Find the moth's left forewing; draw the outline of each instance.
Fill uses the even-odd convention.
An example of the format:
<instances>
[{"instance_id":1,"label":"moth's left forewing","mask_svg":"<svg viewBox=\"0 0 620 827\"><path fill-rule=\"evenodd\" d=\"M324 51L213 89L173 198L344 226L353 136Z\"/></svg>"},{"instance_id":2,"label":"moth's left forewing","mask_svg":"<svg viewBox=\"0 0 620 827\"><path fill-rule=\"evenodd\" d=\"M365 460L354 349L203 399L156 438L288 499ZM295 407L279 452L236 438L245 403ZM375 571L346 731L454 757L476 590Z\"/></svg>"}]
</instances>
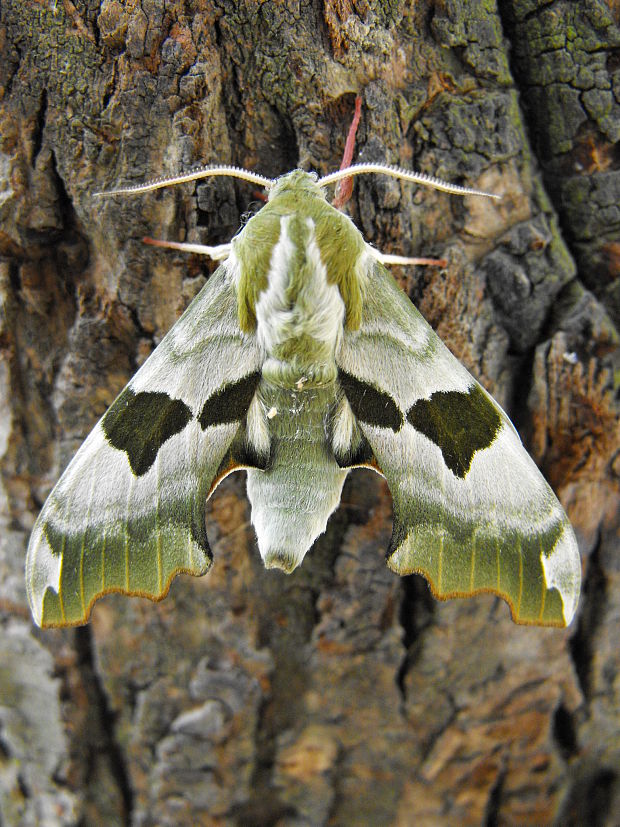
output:
<instances>
[{"instance_id":1,"label":"moth's left forewing","mask_svg":"<svg viewBox=\"0 0 620 827\"><path fill-rule=\"evenodd\" d=\"M93 602L104 594L115 591L158 599L166 595L172 579L179 571L202 575L212 563L205 528L205 501L220 477L240 464L232 454L258 382L261 357L254 339L240 331L234 279L229 265L222 265L94 428L47 499L33 529L26 562L26 584L33 616L39 625L65 625L86 622Z\"/></svg>"},{"instance_id":2,"label":"moth's left forewing","mask_svg":"<svg viewBox=\"0 0 620 827\"><path fill-rule=\"evenodd\" d=\"M374 462L386 478L394 500L394 527L387 563L400 574L419 572L426 576L436 597L447 598L491 591L508 601L515 622L562 626L570 623L576 607L580 581L580 560L575 536L561 505L522 445L516 431L502 410L442 343L380 263L371 262L360 329L346 332L338 358L341 386L374 456Z\"/></svg>"}]
</instances>

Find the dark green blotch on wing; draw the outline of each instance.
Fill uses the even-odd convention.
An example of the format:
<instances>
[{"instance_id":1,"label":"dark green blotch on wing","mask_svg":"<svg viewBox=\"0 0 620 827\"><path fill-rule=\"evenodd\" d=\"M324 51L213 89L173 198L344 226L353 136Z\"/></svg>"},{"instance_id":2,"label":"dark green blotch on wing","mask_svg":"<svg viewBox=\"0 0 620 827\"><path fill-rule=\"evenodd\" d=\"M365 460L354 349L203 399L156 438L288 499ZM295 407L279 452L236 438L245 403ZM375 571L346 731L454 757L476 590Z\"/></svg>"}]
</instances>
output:
<instances>
[{"instance_id":1,"label":"dark green blotch on wing","mask_svg":"<svg viewBox=\"0 0 620 827\"><path fill-rule=\"evenodd\" d=\"M63 554L66 541L66 534L54 528L52 522L46 521L43 526L46 539L53 554L59 556Z\"/></svg>"},{"instance_id":2,"label":"dark green blotch on wing","mask_svg":"<svg viewBox=\"0 0 620 827\"><path fill-rule=\"evenodd\" d=\"M210 426L240 422L246 414L253 398L261 375L260 372L254 372L233 383L227 384L210 397L205 403L198 418L200 424L203 430Z\"/></svg>"},{"instance_id":3,"label":"dark green blotch on wing","mask_svg":"<svg viewBox=\"0 0 620 827\"><path fill-rule=\"evenodd\" d=\"M350 445L346 452L337 451L333 451L335 460L341 469L367 465L374 461L374 455L371 447L366 438L360 435L360 438Z\"/></svg>"},{"instance_id":4,"label":"dark green blotch on wing","mask_svg":"<svg viewBox=\"0 0 620 827\"><path fill-rule=\"evenodd\" d=\"M447 467L458 477L464 478L469 471L475 452L489 447L493 442L501 426L501 418L496 407L479 386L475 383L468 392L450 391L440 391L432 394L429 399L421 399L412 406L407 414L407 419L413 427L435 443L440 449Z\"/></svg>"},{"instance_id":5,"label":"dark green blotch on wing","mask_svg":"<svg viewBox=\"0 0 620 827\"><path fill-rule=\"evenodd\" d=\"M254 446L249 443L245 440L240 441L232 446L228 456L238 466L255 468L264 471L269 470L272 464L273 458L271 452L263 453L259 453Z\"/></svg>"},{"instance_id":6,"label":"dark green blotch on wing","mask_svg":"<svg viewBox=\"0 0 620 827\"><path fill-rule=\"evenodd\" d=\"M403 415L393 399L386 393L355 377L339 369L338 378L343 391L357 420L367 424L381 427L390 428L395 432L399 431L403 424Z\"/></svg>"},{"instance_id":7,"label":"dark green blotch on wing","mask_svg":"<svg viewBox=\"0 0 620 827\"><path fill-rule=\"evenodd\" d=\"M233 441L223 458L217 471L214 478L217 480L240 467L247 468L255 468L264 471L268 470L271 466L273 458L270 451L264 453L260 453L247 441L245 429L240 428L237 432Z\"/></svg>"},{"instance_id":8,"label":"dark green blotch on wing","mask_svg":"<svg viewBox=\"0 0 620 827\"><path fill-rule=\"evenodd\" d=\"M154 463L159 450L166 440L183 430L192 417L191 411L180 399L173 399L164 392L141 392L137 394L127 386L103 417L102 427L107 440L114 447L127 453L132 472L137 476L145 474Z\"/></svg>"},{"instance_id":9,"label":"dark green blotch on wing","mask_svg":"<svg viewBox=\"0 0 620 827\"><path fill-rule=\"evenodd\" d=\"M386 562L394 554L407 539L408 531L408 526L401 516L398 504L395 500L393 503L393 512L392 533L385 556Z\"/></svg>"}]
</instances>

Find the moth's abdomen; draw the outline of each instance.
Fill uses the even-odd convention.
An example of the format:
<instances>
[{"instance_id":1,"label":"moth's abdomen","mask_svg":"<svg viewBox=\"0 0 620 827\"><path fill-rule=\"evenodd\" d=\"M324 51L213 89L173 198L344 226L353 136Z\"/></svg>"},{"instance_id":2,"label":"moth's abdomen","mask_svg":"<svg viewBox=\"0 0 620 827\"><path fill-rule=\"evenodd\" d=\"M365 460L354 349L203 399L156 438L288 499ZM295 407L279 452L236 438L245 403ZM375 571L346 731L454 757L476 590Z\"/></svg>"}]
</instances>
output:
<instances>
[{"instance_id":1,"label":"moth's abdomen","mask_svg":"<svg viewBox=\"0 0 620 827\"><path fill-rule=\"evenodd\" d=\"M290 573L299 564L315 540L325 529L329 517L339 504L342 488L347 472L338 465L329 446L327 435L329 419L335 403L336 384L305 390L287 390L263 379L258 389L257 402L265 414L262 428L263 440L267 429L269 441L269 461L265 471L248 469L248 495L252 508L251 518L257 534L259 549L266 566L280 568ZM258 439L258 425L254 422L254 438ZM248 427L248 437L253 432Z\"/></svg>"}]
</instances>

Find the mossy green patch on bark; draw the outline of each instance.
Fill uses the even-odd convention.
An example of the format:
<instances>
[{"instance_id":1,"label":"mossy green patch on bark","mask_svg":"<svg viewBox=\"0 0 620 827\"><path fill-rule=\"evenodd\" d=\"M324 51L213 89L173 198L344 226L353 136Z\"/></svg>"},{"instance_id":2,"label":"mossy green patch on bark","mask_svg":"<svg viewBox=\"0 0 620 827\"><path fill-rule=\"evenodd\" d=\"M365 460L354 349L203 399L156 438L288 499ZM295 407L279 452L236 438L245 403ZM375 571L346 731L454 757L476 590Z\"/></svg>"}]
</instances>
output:
<instances>
[{"instance_id":1,"label":"mossy green patch on bark","mask_svg":"<svg viewBox=\"0 0 620 827\"><path fill-rule=\"evenodd\" d=\"M461 59L480 78L492 80L501 86L510 86L512 81L503 39L502 27L495 0L474 0L474 2L463 3L456 0L447 0L437 6L430 26L440 45L462 50Z\"/></svg>"}]
</instances>

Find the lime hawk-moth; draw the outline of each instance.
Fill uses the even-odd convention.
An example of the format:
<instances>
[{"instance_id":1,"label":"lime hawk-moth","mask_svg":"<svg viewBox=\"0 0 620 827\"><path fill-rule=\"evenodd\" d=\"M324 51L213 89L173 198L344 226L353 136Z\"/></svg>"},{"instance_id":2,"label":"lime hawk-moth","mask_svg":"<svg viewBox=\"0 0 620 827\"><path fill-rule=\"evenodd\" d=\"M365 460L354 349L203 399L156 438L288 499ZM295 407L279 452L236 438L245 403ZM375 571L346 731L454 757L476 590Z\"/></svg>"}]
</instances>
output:
<instances>
[{"instance_id":1,"label":"lime hawk-moth","mask_svg":"<svg viewBox=\"0 0 620 827\"><path fill-rule=\"evenodd\" d=\"M504 411L451 354L384 267L397 257L384 256L367 243L350 219L326 200L325 186L363 172L379 172L461 193L475 192L390 167L370 164L352 166L321 179L300 169L273 180L234 168L215 167L133 189L141 191L168 183L225 173L266 186L269 200L229 243L218 247L176 245L207 254L221 262L215 273L97 424L51 492L34 526L27 555L26 576L28 597L36 624L55 627L86 622L95 599L114 591L161 600L177 572L203 575L213 562L205 528L205 503L222 478L234 470L247 469L247 489L260 552L266 566L290 572L299 565L338 505L345 478L352 467L369 467L385 477L394 501L394 525L386 562L397 574L422 573L439 599L491 591L506 600L517 623L566 626L574 616L580 587L580 560L575 536L562 507L525 449Z\"/></svg>"}]
</instances>

